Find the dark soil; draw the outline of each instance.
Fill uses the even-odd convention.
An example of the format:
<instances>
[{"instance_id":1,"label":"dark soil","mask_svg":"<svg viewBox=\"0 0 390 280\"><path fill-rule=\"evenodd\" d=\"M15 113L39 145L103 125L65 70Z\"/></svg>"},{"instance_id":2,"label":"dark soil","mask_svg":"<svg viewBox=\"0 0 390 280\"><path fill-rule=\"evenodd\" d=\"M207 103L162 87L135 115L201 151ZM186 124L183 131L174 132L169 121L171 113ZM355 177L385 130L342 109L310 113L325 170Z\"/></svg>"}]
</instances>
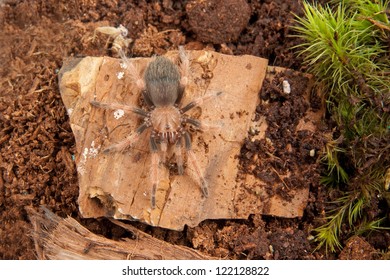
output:
<instances>
[{"instance_id":1,"label":"dark soil","mask_svg":"<svg viewBox=\"0 0 390 280\"><path fill-rule=\"evenodd\" d=\"M113 55L106 37L100 36L93 41L92 36L96 27L125 25L133 41L128 50L129 57L162 54L169 50L175 50L184 43L187 49L212 49L224 53L238 55L247 54L268 58L270 64L302 71L301 60L291 48L300 42L292 36L293 14L302 15L301 0L247 1L133 1L113 0L91 1L40 0L6 1L0 3L0 150L0 259L35 259L34 245L30 237L31 227L25 206L37 207L44 205L60 216L70 215L94 232L115 239L126 237L128 233L104 219L82 219L77 207L78 187L77 175L74 161L75 143L66 112L58 89L57 74L64 60L73 56L94 56ZM288 219L253 215L247 220L232 220L205 221L195 228L188 228L181 232L160 229L134 222L137 227L163 240L197 249L216 257L232 259L310 259L339 258L338 254L326 255L322 250L313 252L317 244L312 241L311 230L319 225L324 215L325 203L329 198L325 189L319 184L320 168L317 164L317 168L307 169L304 177L291 177L287 185L310 186L309 203L302 218ZM319 108L318 97L305 102L299 95L283 96L279 79L287 79L297 87L307 82L306 77L292 70L278 75L274 80L266 80L260 96L262 100L271 103L270 107L258 106L257 113L266 116L270 126L266 136L277 144L273 148L278 158L268 161L252 172L264 181L279 179L266 170L272 167L282 172L286 168L293 170L304 164L313 165L319 157L309 155L311 150L319 151L324 141L320 136L309 132L293 133L297 120L309 106L313 109ZM264 141L253 142L248 140L242 148L241 163L244 169L254 155L265 156L269 148ZM372 251L389 246L389 235L353 243L353 252L359 244ZM220 17L209 18L204 9L211 13L220 12ZM233 6L239 2L243 2L241 9ZM281 195L285 192L280 189L275 191ZM347 244L346 235L342 244ZM285 151L293 148L294 153Z\"/></svg>"}]
</instances>

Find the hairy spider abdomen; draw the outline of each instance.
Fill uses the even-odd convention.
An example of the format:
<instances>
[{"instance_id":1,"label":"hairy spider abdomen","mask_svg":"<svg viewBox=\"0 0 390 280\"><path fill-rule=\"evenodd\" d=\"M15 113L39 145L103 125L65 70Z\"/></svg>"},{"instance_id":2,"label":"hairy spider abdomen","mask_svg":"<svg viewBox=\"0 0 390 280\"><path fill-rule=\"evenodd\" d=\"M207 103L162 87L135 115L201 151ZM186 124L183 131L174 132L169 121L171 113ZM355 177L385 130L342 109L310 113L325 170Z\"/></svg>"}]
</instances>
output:
<instances>
[{"instance_id":1,"label":"hairy spider abdomen","mask_svg":"<svg viewBox=\"0 0 390 280\"><path fill-rule=\"evenodd\" d=\"M156 107L151 113L150 120L154 131L160 136L162 141L174 144L176 142L178 133L181 127L181 115L179 109L173 106L163 106L161 107Z\"/></svg>"},{"instance_id":2,"label":"hairy spider abdomen","mask_svg":"<svg viewBox=\"0 0 390 280\"><path fill-rule=\"evenodd\" d=\"M145 93L155 106L166 106L175 104L178 98L180 87L180 72L177 66L171 61L167 58L160 56L150 63L147 68L144 77L146 89Z\"/></svg>"}]
</instances>

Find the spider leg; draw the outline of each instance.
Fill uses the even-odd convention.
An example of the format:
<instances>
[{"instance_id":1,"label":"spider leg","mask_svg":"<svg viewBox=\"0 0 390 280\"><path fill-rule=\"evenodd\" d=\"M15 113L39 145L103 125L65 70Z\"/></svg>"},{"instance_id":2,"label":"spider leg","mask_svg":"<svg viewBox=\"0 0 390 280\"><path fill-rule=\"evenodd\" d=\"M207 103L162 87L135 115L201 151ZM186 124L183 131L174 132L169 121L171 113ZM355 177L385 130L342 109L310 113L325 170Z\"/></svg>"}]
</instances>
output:
<instances>
[{"instance_id":1,"label":"spider leg","mask_svg":"<svg viewBox=\"0 0 390 280\"><path fill-rule=\"evenodd\" d=\"M156 142L155 137L152 132L150 137L150 141L149 141L151 153L151 165L150 180L152 184L151 199L151 205L152 209L155 209L156 205L156 201L155 196L157 187L159 183L159 171L158 173L160 159L159 158L158 151L158 147Z\"/></svg>"},{"instance_id":2,"label":"spider leg","mask_svg":"<svg viewBox=\"0 0 390 280\"><path fill-rule=\"evenodd\" d=\"M140 91L143 91L145 88L145 83L143 79L140 75L140 72L136 67L127 57L125 53L122 49L119 49L119 54L121 58L123 64L123 68L125 68L129 74L131 78L135 83L135 84Z\"/></svg>"},{"instance_id":3,"label":"spider leg","mask_svg":"<svg viewBox=\"0 0 390 280\"><path fill-rule=\"evenodd\" d=\"M141 116L146 117L148 116L148 113L145 111L139 108L132 106L116 103L103 103L95 101L90 101L90 104L96 107L104 109L117 110L123 110L124 112L128 112L135 113Z\"/></svg>"},{"instance_id":4,"label":"spider leg","mask_svg":"<svg viewBox=\"0 0 390 280\"><path fill-rule=\"evenodd\" d=\"M191 118L186 116L186 117L183 118L183 122L191 125L197 129L198 129L202 131L208 131L214 129L219 129L223 126L217 124L213 124L202 122L196 119Z\"/></svg>"},{"instance_id":5,"label":"spider leg","mask_svg":"<svg viewBox=\"0 0 390 280\"><path fill-rule=\"evenodd\" d=\"M185 132L184 135L187 158L188 162L193 166L196 173L199 179L200 179L201 187L202 192L205 197L208 197L209 192L208 191L208 184L204 177L202 173L195 155L192 150L191 147L191 138L188 132Z\"/></svg>"},{"instance_id":6,"label":"spider leg","mask_svg":"<svg viewBox=\"0 0 390 280\"><path fill-rule=\"evenodd\" d=\"M123 140L115 144L108 146L105 150L104 148L103 153L107 153L109 152L116 151L123 152L126 148L131 147L132 144L136 142L139 138L139 137L145 130L147 127L151 126L146 123L143 123L138 127L134 133L132 133Z\"/></svg>"},{"instance_id":7,"label":"spider leg","mask_svg":"<svg viewBox=\"0 0 390 280\"><path fill-rule=\"evenodd\" d=\"M201 97L199 97L195 99L182 108L181 109L181 113L184 113L197 106L199 106L203 104L206 101L210 99L218 96L222 94L222 92L216 92L218 93L213 93L207 94Z\"/></svg>"},{"instance_id":8,"label":"spider leg","mask_svg":"<svg viewBox=\"0 0 390 280\"><path fill-rule=\"evenodd\" d=\"M167 153L168 145L167 141L163 141L165 140L161 141L160 145L160 149L162 154L161 158L162 162L164 162L165 163L167 159Z\"/></svg>"},{"instance_id":9,"label":"spider leg","mask_svg":"<svg viewBox=\"0 0 390 280\"><path fill-rule=\"evenodd\" d=\"M179 138L176 143L174 147L175 151L174 149L176 159L177 167L178 167L178 171L179 175L183 175L184 171L183 168L183 164L182 147L182 137L179 137Z\"/></svg>"},{"instance_id":10,"label":"spider leg","mask_svg":"<svg viewBox=\"0 0 390 280\"><path fill-rule=\"evenodd\" d=\"M189 57L185 51L184 47L183 46L179 46L179 54L180 62L179 66L180 74L181 77L179 86L178 90L178 94L177 98L175 102L175 105L179 106L184 95L185 91L185 87L188 85L190 72L190 62Z\"/></svg>"},{"instance_id":11,"label":"spider leg","mask_svg":"<svg viewBox=\"0 0 390 280\"><path fill-rule=\"evenodd\" d=\"M180 82L181 87L185 88L187 85L189 80L190 70L190 62L188 54L186 53L184 47L179 45L180 68L181 79Z\"/></svg>"}]
</instances>

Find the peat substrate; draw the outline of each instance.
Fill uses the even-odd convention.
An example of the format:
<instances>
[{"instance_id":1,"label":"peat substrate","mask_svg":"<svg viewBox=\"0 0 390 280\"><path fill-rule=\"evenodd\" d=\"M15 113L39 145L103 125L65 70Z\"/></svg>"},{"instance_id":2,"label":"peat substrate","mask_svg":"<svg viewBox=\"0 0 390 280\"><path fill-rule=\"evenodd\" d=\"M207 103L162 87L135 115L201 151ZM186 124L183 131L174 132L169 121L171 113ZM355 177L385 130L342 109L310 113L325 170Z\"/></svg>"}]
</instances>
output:
<instances>
[{"instance_id":1,"label":"peat substrate","mask_svg":"<svg viewBox=\"0 0 390 280\"><path fill-rule=\"evenodd\" d=\"M252 214L246 219L205 220L195 227L186 227L180 231L170 230L135 222L128 223L158 239L177 245L183 245L215 258L230 259L305 259L374 258L375 254L390 246L389 233L374 232L367 237L358 237L358 242L348 242L349 234L341 233L340 239L345 248L341 253L326 253L324 248L317 251L312 230L322 224L332 193L319 183L322 167L319 161L320 151L326 140L325 135L330 132L325 118L312 130L296 130L300 120L308 109L314 112L321 110L324 101L319 92L312 92L308 101L302 94L310 81L300 59L292 47L300 44L290 27L294 22L294 14L302 15L302 4L299 0L249 1L123 1L119 0L81 1L0 1L0 150L0 259L37 259L32 235L33 228L26 209L44 206L60 217L71 216L92 232L113 240L130 238L132 233L104 218L86 219L81 216L78 207L79 186L75 161L76 147L67 112L61 98L58 82L58 73L65 59L89 56L116 56L109 38L103 34L93 37L96 27L122 25L128 29L128 36L132 41L127 50L128 57L147 57L177 50L181 44L190 50L209 50L231 55L252 55L268 59L269 65L290 69L266 77L259 95L254 122L266 119L268 128L263 139L257 138L256 130L250 130L238 155L240 175L246 174L278 186L266 190L271 194L276 194L288 200L292 189L309 188L308 202L302 216L297 218L282 218L270 215ZM282 85L287 79L293 89L290 94L284 94ZM295 172L287 180L282 179L287 169ZM219 16L211 16L219 10Z\"/></svg>"}]
</instances>

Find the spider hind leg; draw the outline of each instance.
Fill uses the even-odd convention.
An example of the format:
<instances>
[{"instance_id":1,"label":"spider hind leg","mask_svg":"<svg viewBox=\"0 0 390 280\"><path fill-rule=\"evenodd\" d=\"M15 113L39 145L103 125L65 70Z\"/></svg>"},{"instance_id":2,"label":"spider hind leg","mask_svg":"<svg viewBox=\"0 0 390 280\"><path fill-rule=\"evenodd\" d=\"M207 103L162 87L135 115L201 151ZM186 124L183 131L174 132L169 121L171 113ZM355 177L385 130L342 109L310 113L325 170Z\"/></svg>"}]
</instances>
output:
<instances>
[{"instance_id":1,"label":"spider hind leg","mask_svg":"<svg viewBox=\"0 0 390 280\"><path fill-rule=\"evenodd\" d=\"M191 147L191 145L192 147L190 134L186 131L184 134L186 152L187 156L187 159L189 163L194 169L195 173L198 178L200 182L200 187L204 196L204 197L208 197L209 193L209 189L208 184L203 174L199 165L196 157Z\"/></svg>"}]
</instances>

